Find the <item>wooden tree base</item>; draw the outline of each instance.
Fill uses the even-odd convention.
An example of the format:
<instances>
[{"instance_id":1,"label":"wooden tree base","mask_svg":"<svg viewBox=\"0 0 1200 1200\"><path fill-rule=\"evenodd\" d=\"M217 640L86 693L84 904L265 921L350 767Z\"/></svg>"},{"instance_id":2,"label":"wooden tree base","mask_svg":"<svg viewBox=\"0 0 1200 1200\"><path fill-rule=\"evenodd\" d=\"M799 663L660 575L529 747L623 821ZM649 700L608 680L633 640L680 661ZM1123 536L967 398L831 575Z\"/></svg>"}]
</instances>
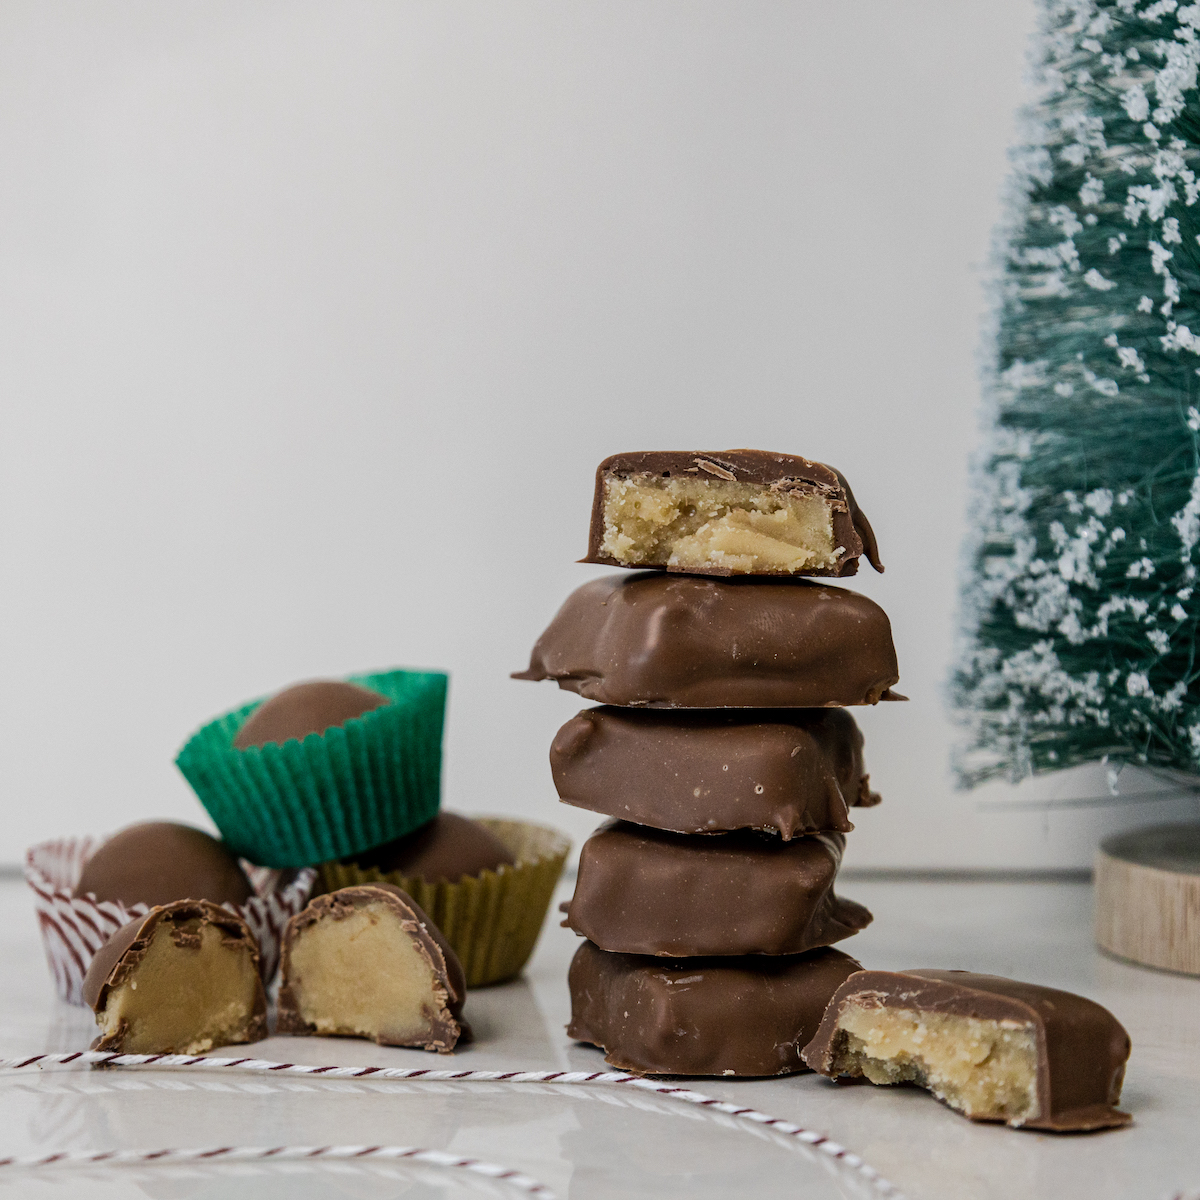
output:
<instances>
[{"instance_id":1,"label":"wooden tree base","mask_svg":"<svg viewBox=\"0 0 1200 1200\"><path fill-rule=\"evenodd\" d=\"M1141 829L1105 839L1097 853L1095 863L1095 939L1102 950L1137 963L1191 975L1200 975L1200 823L1186 822Z\"/></svg>"}]
</instances>

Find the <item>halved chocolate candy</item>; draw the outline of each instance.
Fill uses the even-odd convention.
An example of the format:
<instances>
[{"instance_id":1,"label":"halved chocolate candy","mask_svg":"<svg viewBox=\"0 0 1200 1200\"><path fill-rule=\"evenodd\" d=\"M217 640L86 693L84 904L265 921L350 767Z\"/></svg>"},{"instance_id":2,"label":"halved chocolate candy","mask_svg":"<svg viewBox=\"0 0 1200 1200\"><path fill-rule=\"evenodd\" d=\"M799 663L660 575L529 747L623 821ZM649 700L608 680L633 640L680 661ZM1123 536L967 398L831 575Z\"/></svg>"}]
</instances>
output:
<instances>
[{"instance_id":1,"label":"halved chocolate candy","mask_svg":"<svg viewBox=\"0 0 1200 1200\"><path fill-rule=\"evenodd\" d=\"M821 831L850 832L849 807L876 805L881 798L870 790L863 762L863 737L850 713L838 708L752 711L704 710L633 710L604 706L582 711L560 729L551 746L550 761L557 791L563 802L659 829L691 834L750 829L778 834L785 839Z\"/></svg>"},{"instance_id":2,"label":"halved chocolate candy","mask_svg":"<svg viewBox=\"0 0 1200 1200\"><path fill-rule=\"evenodd\" d=\"M560 687L604 704L658 707L836 707L903 698L889 691L899 678L890 624L884 611L870 599L846 589L799 580L765 579L718 579L656 573L605 576L573 591L534 647L529 668L513 678L556 681Z\"/></svg>"},{"instance_id":3,"label":"halved chocolate candy","mask_svg":"<svg viewBox=\"0 0 1200 1200\"><path fill-rule=\"evenodd\" d=\"M1005 1122L1012 1126L1060 1132L1090 1131L1129 1124L1131 1116L1116 1109L1130 1048L1129 1036L1113 1015L1097 1003L1071 993L995 976L961 971L922 969L903 972L864 971L849 977L832 998L815 1038L803 1049L804 1060L812 1069L829 1076L864 1076L875 1084L914 1082L973 1120Z\"/></svg>"},{"instance_id":4,"label":"halved chocolate candy","mask_svg":"<svg viewBox=\"0 0 1200 1200\"><path fill-rule=\"evenodd\" d=\"M457 956L420 907L401 889L385 882L340 889L316 898L290 921L284 936L277 1032L290 1034L364 1037L386 1045L415 1046L448 1054L467 1031L460 1017L466 991L464 974Z\"/></svg>"},{"instance_id":5,"label":"halved chocolate candy","mask_svg":"<svg viewBox=\"0 0 1200 1200\"><path fill-rule=\"evenodd\" d=\"M603 1048L607 1063L622 1069L651 1074L714 1076L775 1076L807 1070L799 1052L818 1025L829 998L860 965L849 956L828 948L797 957L662 959L606 952L585 941L574 956L568 978L572 1007L568 1036Z\"/></svg>"},{"instance_id":6,"label":"halved chocolate candy","mask_svg":"<svg viewBox=\"0 0 1200 1200\"><path fill-rule=\"evenodd\" d=\"M587 561L629 567L665 567L668 571L720 575L736 574L846 576L856 573L863 552L878 572L883 570L870 524L857 505L845 477L829 466L792 455L742 449L716 452L689 451L628 453L611 456L597 470Z\"/></svg>"},{"instance_id":7,"label":"halved chocolate candy","mask_svg":"<svg viewBox=\"0 0 1200 1200\"><path fill-rule=\"evenodd\" d=\"M220 1045L257 1041L267 1036L265 996L261 982L258 945L242 917L206 900L183 900L157 907L119 929L97 953L84 980L83 998L94 1011L101 1031L92 1049L136 1053L202 1054Z\"/></svg>"},{"instance_id":8,"label":"halved chocolate candy","mask_svg":"<svg viewBox=\"0 0 1200 1200\"><path fill-rule=\"evenodd\" d=\"M871 922L871 913L863 906L835 895L832 889L845 844L841 834L824 834L785 842L774 836L745 832L692 837L612 821L593 834L582 847L575 890L564 924L605 950L672 957L798 954L848 938Z\"/></svg>"}]
</instances>

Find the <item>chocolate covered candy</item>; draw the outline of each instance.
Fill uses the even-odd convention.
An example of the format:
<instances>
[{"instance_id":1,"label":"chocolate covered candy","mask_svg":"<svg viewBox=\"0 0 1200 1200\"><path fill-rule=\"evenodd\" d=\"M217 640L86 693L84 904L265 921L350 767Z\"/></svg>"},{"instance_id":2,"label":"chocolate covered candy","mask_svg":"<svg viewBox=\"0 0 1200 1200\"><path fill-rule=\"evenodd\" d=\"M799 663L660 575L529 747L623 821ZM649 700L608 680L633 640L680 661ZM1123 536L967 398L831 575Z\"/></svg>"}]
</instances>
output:
<instances>
[{"instance_id":1,"label":"chocolate covered candy","mask_svg":"<svg viewBox=\"0 0 1200 1200\"><path fill-rule=\"evenodd\" d=\"M900 698L889 691L899 678L889 619L880 607L866 597L848 590L799 580L761 579L717 579L657 573L604 576L573 591L534 647L529 668L513 678L557 681L560 687L604 704L659 707L840 707Z\"/></svg>"},{"instance_id":2,"label":"chocolate covered candy","mask_svg":"<svg viewBox=\"0 0 1200 1200\"><path fill-rule=\"evenodd\" d=\"M852 716L843 709L769 710L762 712L632 710L606 706L581 711L558 731L549 755L558 796L566 803L656 828L694 834L747 828L775 833L786 839L823 830L850 832L849 807L877 805L880 796L870 791L863 765L863 738Z\"/></svg>"},{"instance_id":3,"label":"chocolate covered candy","mask_svg":"<svg viewBox=\"0 0 1200 1200\"><path fill-rule=\"evenodd\" d=\"M385 882L346 888L318 897L290 921L284 936L277 1030L281 1033L364 1037L385 1045L412 1046L449 1053L466 1031L460 1017L466 991L464 973L457 956L420 907L401 889Z\"/></svg>"},{"instance_id":4,"label":"chocolate covered candy","mask_svg":"<svg viewBox=\"0 0 1200 1200\"><path fill-rule=\"evenodd\" d=\"M458 814L443 810L433 820L412 833L376 848L353 856L352 861L361 867L378 869L382 873L400 872L406 877L416 877L427 883L447 882L455 883L465 876L476 876L485 870L495 870L502 865L514 865L515 857L503 841L484 825Z\"/></svg>"},{"instance_id":5,"label":"chocolate covered candy","mask_svg":"<svg viewBox=\"0 0 1200 1200\"><path fill-rule=\"evenodd\" d=\"M923 969L903 972L864 971L847 979L833 997L816 1035L802 1052L808 1066L828 1076L864 1076L876 1084L914 1082L973 1120L1005 1122L1012 1126L1061 1132L1088 1131L1129 1124L1131 1116L1116 1109L1131 1045L1127 1032L1101 1005L1067 992L999 977L962 971Z\"/></svg>"},{"instance_id":6,"label":"chocolate covered candy","mask_svg":"<svg viewBox=\"0 0 1200 1200\"><path fill-rule=\"evenodd\" d=\"M862 905L837 897L832 889L845 844L841 834L824 834L785 842L774 836L745 832L692 837L612 821L593 834L582 847L575 890L564 923L605 951L673 957L798 954L848 938L871 922L871 913Z\"/></svg>"},{"instance_id":7,"label":"chocolate covered candy","mask_svg":"<svg viewBox=\"0 0 1200 1200\"><path fill-rule=\"evenodd\" d=\"M82 998L94 1010L101 1033L91 1048L121 1052L203 1054L217 1046L256 1041L267 1036L266 1001L261 981L258 945L244 919L208 900L188 899L160 906L120 928L95 955L84 981Z\"/></svg>"},{"instance_id":8,"label":"chocolate covered candy","mask_svg":"<svg viewBox=\"0 0 1200 1200\"><path fill-rule=\"evenodd\" d=\"M831 996L847 977L861 968L855 960L833 949L821 949L799 957L776 958L667 960L606 952L585 941L573 957L568 977L572 1008L568 1036L603 1048L609 1065L642 1073L712 1076L772 1076L805 1071L799 1049L810 1039Z\"/></svg>"},{"instance_id":9,"label":"chocolate covered candy","mask_svg":"<svg viewBox=\"0 0 1200 1200\"><path fill-rule=\"evenodd\" d=\"M79 897L91 895L97 902L112 901L131 906L140 902L153 907L184 899L204 899L215 903L241 905L253 894L252 886L234 854L221 842L201 830L173 822L148 822L127 827L102 844L85 864L73 894Z\"/></svg>"},{"instance_id":10,"label":"chocolate covered candy","mask_svg":"<svg viewBox=\"0 0 1200 1200\"><path fill-rule=\"evenodd\" d=\"M664 567L669 571L719 575L723 574L853 576L864 551L876 570L883 571L871 526L857 505L845 478L833 468L796 456L744 449L716 452L684 451L617 454L603 461L597 471L587 561L629 567Z\"/></svg>"},{"instance_id":11,"label":"chocolate covered candy","mask_svg":"<svg viewBox=\"0 0 1200 1200\"><path fill-rule=\"evenodd\" d=\"M319 734L332 727L340 727L347 721L391 702L388 697L359 685L339 680L319 680L298 684L287 688L267 700L251 713L236 735L233 745L239 749L262 746L268 743L282 743L290 739L302 740L310 734Z\"/></svg>"}]
</instances>

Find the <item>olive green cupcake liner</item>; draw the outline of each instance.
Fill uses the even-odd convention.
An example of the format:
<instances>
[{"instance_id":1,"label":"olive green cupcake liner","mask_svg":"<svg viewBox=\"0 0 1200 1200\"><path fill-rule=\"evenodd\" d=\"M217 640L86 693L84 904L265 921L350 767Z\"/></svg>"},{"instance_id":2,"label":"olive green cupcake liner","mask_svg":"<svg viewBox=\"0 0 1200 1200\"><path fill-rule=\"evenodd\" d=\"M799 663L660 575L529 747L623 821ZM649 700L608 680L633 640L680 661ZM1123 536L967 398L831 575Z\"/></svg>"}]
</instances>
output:
<instances>
[{"instance_id":1,"label":"olive green cupcake liner","mask_svg":"<svg viewBox=\"0 0 1200 1200\"><path fill-rule=\"evenodd\" d=\"M479 987L508 980L518 975L532 954L570 847L569 840L552 828L514 820L476 817L506 845L517 862L451 883L443 881L431 884L398 871L387 873L345 862L327 862L320 865L316 893L381 881L398 885L420 905L445 937L462 962L468 987Z\"/></svg>"},{"instance_id":2,"label":"olive green cupcake liner","mask_svg":"<svg viewBox=\"0 0 1200 1200\"><path fill-rule=\"evenodd\" d=\"M320 734L243 749L234 748L234 738L250 714L264 701L256 700L215 719L193 734L175 761L235 854L270 867L302 867L354 854L405 835L436 816L440 800L441 750L447 683L444 672L393 671L349 676L347 680L386 695L392 701Z\"/></svg>"}]
</instances>

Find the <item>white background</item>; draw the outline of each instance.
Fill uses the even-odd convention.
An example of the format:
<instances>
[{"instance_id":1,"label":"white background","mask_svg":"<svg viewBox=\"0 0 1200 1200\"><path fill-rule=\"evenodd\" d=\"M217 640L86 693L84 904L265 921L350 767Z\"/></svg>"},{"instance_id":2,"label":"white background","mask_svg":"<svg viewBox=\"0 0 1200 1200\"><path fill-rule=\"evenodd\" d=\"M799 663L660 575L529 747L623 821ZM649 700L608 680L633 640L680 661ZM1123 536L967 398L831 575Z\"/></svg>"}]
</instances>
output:
<instances>
[{"instance_id":1,"label":"white background","mask_svg":"<svg viewBox=\"0 0 1200 1200\"><path fill-rule=\"evenodd\" d=\"M1085 865L1102 830L1184 811L1163 804L1039 813L981 808L981 801L1098 794L1096 771L1027 789L954 793L947 765L953 732L941 700L949 665L968 456L977 439L976 358L988 253L1032 21L1031 1L832 4L805 0L545 0L41 4L0 3L0 506L0 732L1 862L43 836L107 830L141 817L204 818L171 760L188 733L219 711L298 679L401 664L451 670L444 802L461 810L521 814L585 835L597 818L556 804L545 756L555 729L581 705L570 693L508 679L567 592L596 572L572 562L584 551L594 464L615 450L752 446L801 453L842 468L878 531L888 573L853 580L891 613L908 703L862 713L872 776L886 803L861 817L848 857L853 865L1018 866Z\"/></svg>"}]
</instances>

